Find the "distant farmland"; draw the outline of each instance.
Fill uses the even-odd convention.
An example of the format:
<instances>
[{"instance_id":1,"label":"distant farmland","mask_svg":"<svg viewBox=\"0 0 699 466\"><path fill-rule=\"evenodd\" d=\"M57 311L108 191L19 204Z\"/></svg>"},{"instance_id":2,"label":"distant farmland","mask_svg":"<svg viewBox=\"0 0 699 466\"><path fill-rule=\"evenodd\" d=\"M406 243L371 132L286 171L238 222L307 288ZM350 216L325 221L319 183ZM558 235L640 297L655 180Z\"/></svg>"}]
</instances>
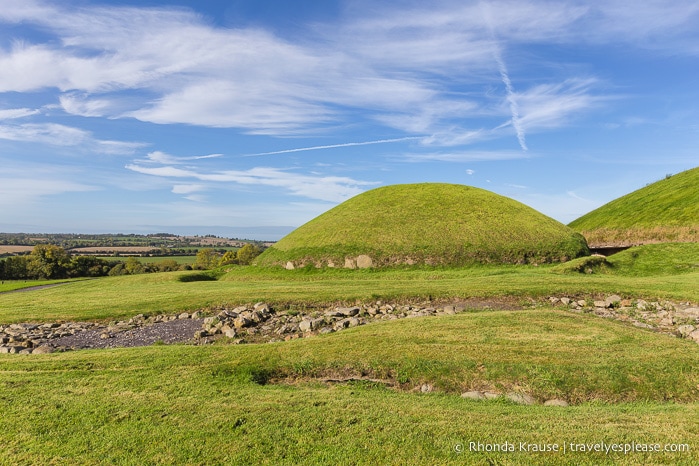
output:
<instances>
[{"instance_id":1,"label":"distant farmland","mask_svg":"<svg viewBox=\"0 0 699 466\"><path fill-rule=\"evenodd\" d=\"M68 251L73 255L96 255L113 254L117 253L121 255L139 255L148 254L156 251L160 251L161 248L145 246L104 246L102 247L89 247L73 248Z\"/></svg>"},{"instance_id":2,"label":"distant farmland","mask_svg":"<svg viewBox=\"0 0 699 466\"><path fill-rule=\"evenodd\" d=\"M7 254L18 254L20 253L31 252L35 246L16 245L0 245L0 255Z\"/></svg>"}]
</instances>

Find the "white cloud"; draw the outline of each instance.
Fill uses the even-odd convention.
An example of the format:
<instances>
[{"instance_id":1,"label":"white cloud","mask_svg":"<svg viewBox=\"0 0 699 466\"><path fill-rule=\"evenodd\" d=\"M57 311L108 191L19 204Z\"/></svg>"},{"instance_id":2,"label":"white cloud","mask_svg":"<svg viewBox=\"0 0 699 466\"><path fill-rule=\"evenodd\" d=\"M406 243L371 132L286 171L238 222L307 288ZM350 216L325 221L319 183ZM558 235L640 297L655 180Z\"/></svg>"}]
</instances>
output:
<instances>
[{"instance_id":1,"label":"white cloud","mask_svg":"<svg viewBox=\"0 0 699 466\"><path fill-rule=\"evenodd\" d=\"M173 187L172 192L176 194L189 194L197 192L206 189L204 185L198 184L178 184Z\"/></svg>"},{"instance_id":2,"label":"white cloud","mask_svg":"<svg viewBox=\"0 0 699 466\"><path fill-rule=\"evenodd\" d=\"M678 53L698 53L696 24L699 6L690 0L671 2L652 0L636 4L615 0L593 5L582 1L552 2L535 0L474 2L441 1L424 6L418 3L399 6L360 2L347 6L347 14L340 22L312 28L305 36L287 39L258 28L218 28L190 10L169 7L149 8L85 5L74 7L45 2L1 0L0 21L37 26L56 37L41 44L18 40L8 49L0 51L0 91L20 92L56 88L65 93L58 98L65 112L81 116L132 117L161 124L180 123L216 127L236 127L254 134L285 135L314 130L329 125L344 125L361 111L362 118L413 134L436 134L433 143L457 144L464 131L463 120L488 112L509 115L523 148L525 129L553 127L561 114L570 117L598 102L593 85L572 88L573 75L563 84L511 85L510 70L527 67L526 57L514 56L509 71L493 52L498 49L489 29L494 30L503 50L536 43L626 43ZM449 89L481 89L497 81L499 66L509 108L482 108L493 105L467 92L457 94ZM138 90L140 99L119 92ZM482 4L487 6L489 22L484 17Z\"/></svg>"},{"instance_id":3,"label":"white cloud","mask_svg":"<svg viewBox=\"0 0 699 466\"><path fill-rule=\"evenodd\" d=\"M40 111L36 109L20 108L14 109L0 109L0 120L4 120L17 119L26 117L34 115L39 113Z\"/></svg>"},{"instance_id":4,"label":"white cloud","mask_svg":"<svg viewBox=\"0 0 699 466\"><path fill-rule=\"evenodd\" d=\"M222 157L224 154L212 154L197 156L189 156L181 157L175 156L159 151L154 151L147 154L147 158L145 159L138 160L138 162L145 163L175 164L181 164L189 161Z\"/></svg>"},{"instance_id":5,"label":"white cloud","mask_svg":"<svg viewBox=\"0 0 699 466\"><path fill-rule=\"evenodd\" d=\"M276 168L266 167L257 167L247 170L225 170L206 173L197 171L193 169L183 169L171 166L153 167L147 167L136 164L129 164L124 168L139 173L159 177L188 179L219 183L231 183L245 185L281 187L294 195L331 202L341 202L363 191L363 187L378 184L374 182L359 181L346 177L322 176L317 175L313 176L295 173Z\"/></svg>"},{"instance_id":6,"label":"white cloud","mask_svg":"<svg viewBox=\"0 0 699 466\"><path fill-rule=\"evenodd\" d=\"M557 127L565 125L572 116L577 115L599 106L605 101L613 97L595 96L590 89L597 83L596 79L587 79L572 79L562 83L538 85L518 94L518 100L522 115L519 123L528 130Z\"/></svg>"},{"instance_id":7,"label":"white cloud","mask_svg":"<svg viewBox=\"0 0 699 466\"><path fill-rule=\"evenodd\" d=\"M57 146L81 147L86 150L107 154L131 154L136 150L145 146L145 143L96 139L90 132L77 128L54 123L29 123L18 125L0 125L0 139L43 144Z\"/></svg>"},{"instance_id":8,"label":"white cloud","mask_svg":"<svg viewBox=\"0 0 699 466\"><path fill-rule=\"evenodd\" d=\"M482 161L510 160L528 158L528 155L520 151L475 151L463 150L465 151L452 152L416 153L404 154L403 156L405 161L412 162L426 162L431 161L454 162L460 163ZM467 170L467 174L472 174L473 170Z\"/></svg>"}]
</instances>

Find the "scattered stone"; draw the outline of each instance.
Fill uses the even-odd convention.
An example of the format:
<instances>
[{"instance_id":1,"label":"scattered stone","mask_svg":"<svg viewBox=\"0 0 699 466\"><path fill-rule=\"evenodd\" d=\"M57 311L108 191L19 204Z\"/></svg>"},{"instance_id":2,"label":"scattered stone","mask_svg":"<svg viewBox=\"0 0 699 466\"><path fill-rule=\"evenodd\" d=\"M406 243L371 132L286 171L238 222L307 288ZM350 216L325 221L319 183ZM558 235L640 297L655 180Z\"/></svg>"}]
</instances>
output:
<instances>
[{"instance_id":1,"label":"scattered stone","mask_svg":"<svg viewBox=\"0 0 699 466\"><path fill-rule=\"evenodd\" d=\"M622 299L620 296L616 295L611 295L605 299L604 303L606 308L618 307L621 303Z\"/></svg>"},{"instance_id":2,"label":"scattered stone","mask_svg":"<svg viewBox=\"0 0 699 466\"><path fill-rule=\"evenodd\" d=\"M420 387L420 391L423 393L431 393L434 389L434 387L430 384L424 384Z\"/></svg>"},{"instance_id":3,"label":"scattered stone","mask_svg":"<svg viewBox=\"0 0 699 466\"><path fill-rule=\"evenodd\" d=\"M356 262L357 268L369 268L373 266L373 262L371 258L369 256L365 255L360 255L356 258Z\"/></svg>"},{"instance_id":4,"label":"scattered stone","mask_svg":"<svg viewBox=\"0 0 699 466\"><path fill-rule=\"evenodd\" d=\"M466 399L481 400L485 399L486 398L484 394L482 392L478 391L469 391L461 394L461 397Z\"/></svg>"},{"instance_id":5,"label":"scattered stone","mask_svg":"<svg viewBox=\"0 0 699 466\"><path fill-rule=\"evenodd\" d=\"M550 399L552 400L547 400L544 404L544 406L567 407L569 406L569 404L567 401L560 399Z\"/></svg>"},{"instance_id":6,"label":"scattered stone","mask_svg":"<svg viewBox=\"0 0 699 466\"><path fill-rule=\"evenodd\" d=\"M678 332L681 337L686 338L696 329L693 325L682 325L678 327Z\"/></svg>"},{"instance_id":7,"label":"scattered stone","mask_svg":"<svg viewBox=\"0 0 699 466\"><path fill-rule=\"evenodd\" d=\"M565 305L569 305L571 303L571 299L567 297L563 297L559 300Z\"/></svg>"},{"instance_id":8,"label":"scattered stone","mask_svg":"<svg viewBox=\"0 0 699 466\"><path fill-rule=\"evenodd\" d=\"M515 392L511 392L506 395L508 399L518 404L527 405L532 405L536 404L536 399L535 399L529 395Z\"/></svg>"}]
</instances>

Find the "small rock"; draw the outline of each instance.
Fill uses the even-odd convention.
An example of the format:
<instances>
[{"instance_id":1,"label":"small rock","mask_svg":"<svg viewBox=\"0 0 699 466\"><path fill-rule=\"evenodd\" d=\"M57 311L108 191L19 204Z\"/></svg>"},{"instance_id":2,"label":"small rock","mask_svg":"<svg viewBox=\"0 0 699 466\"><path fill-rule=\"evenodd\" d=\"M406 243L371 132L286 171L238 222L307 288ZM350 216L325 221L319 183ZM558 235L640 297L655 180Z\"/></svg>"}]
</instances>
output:
<instances>
[{"instance_id":1,"label":"small rock","mask_svg":"<svg viewBox=\"0 0 699 466\"><path fill-rule=\"evenodd\" d=\"M571 303L571 299L567 297L563 297L559 300L565 305L569 305Z\"/></svg>"},{"instance_id":2,"label":"small rock","mask_svg":"<svg viewBox=\"0 0 699 466\"><path fill-rule=\"evenodd\" d=\"M303 332L310 332L312 329L312 324L310 320L304 320L299 323L299 330Z\"/></svg>"},{"instance_id":3,"label":"small rock","mask_svg":"<svg viewBox=\"0 0 699 466\"><path fill-rule=\"evenodd\" d=\"M536 404L536 400L529 395L515 392L511 392L506 395L508 399L518 404L528 405L532 405Z\"/></svg>"},{"instance_id":4,"label":"small rock","mask_svg":"<svg viewBox=\"0 0 699 466\"><path fill-rule=\"evenodd\" d=\"M695 329L696 328L692 325L681 325L683 326L679 326L677 330L680 336L687 338Z\"/></svg>"},{"instance_id":5,"label":"small rock","mask_svg":"<svg viewBox=\"0 0 699 466\"><path fill-rule=\"evenodd\" d=\"M550 399L552 400L547 400L544 404L544 406L549 406L566 407L570 405L567 401L559 399Z\"/></svg>"},{"instance_id":6,"label":"small rock","mask_svg":"<svg viewBox=\"0 0 699 466\"><path fill-rule=\"evenodd\" d=\"M189 319L190 317L189 313L185 312L183 312L176 317L179 319Z\"/></svg>"},{"instance_id":7,"label":"small rock","mask_svg":"<svg viewBox=\"0 0 699 466\"><path fill-rule=\"evenodd\" d=\"M38 347L33 350L33 354L46 354L53 353L54 349L50 346L46 345L43 345Z\"/></svg>"},{"instance_id":8,"label":"small rock","mask_svg":"<svg viewBox=\"0 0 699 466\"><path fill-rule=\"evenodd\" d=\"M107 339L112 338L112 335L106 332L104 332L100 334L100 339Z\"/></svg>"},{"instance_id":9,"label":"small rock","mask_svg":"<svg viewBox=\"0 0 699 466\"><path fill-rule=\"evenodd\" d=\"M199 330L194 333L194 337L195 339L199 339L204 338L209 336L209 332L205 330Z\"/></svg>"},{"instance_id":10,"label":"small rock","mask_svg":"<svg viewBox=\"0 0 699 466\"><path fill-rule=\"evenodd\" d=\"M484 395L486 399L496 399L500 397L501 396L499 393L493 392L484 392L483 395Z\"/></svg>"},{"instance_id":11,"label":"small rock","mask_svg":"<svg viewBox=\"0 0 699 466\"><path fill-rule=\"evenodd\" d=\"M699 330L695 330L686 337L688 338L698 343L699 343Z\"/></svg>"},{"instance_id":12,"label":"small rock","mask_svg":"<svg viewBox=\"0 0 699 466\"><path fill-rule=\"evenodd\" d=\"M420 387L420 391L423 393L429 393L433 391L433 386L430 384L424 384Z\"/></svg>"},{"instance_id":13,"label":"small rock","mask_svg":"<svg viewBox=\"0 0 699 466\"><path fill-rule=\"evenodd\" d=\"M461 397L466 399L481 400L486 398L484 394L482 392L478 391L469 391L461 394Z\"/></svg>"},{"instance_id":14,"label":"small rock","mask_svg":"<svg viewBox=\"0 0 699 466\"><path fill-rule=\"evenodd\" d=\"M237 335L237 333L235 329L229 329L224 332L224 335L229 338L235 338Z\"/></svg>"},{"instance_id":15,"label":"small rock","mask_svg":"<svg viewBox=\"0 0 699 466\"><path fill-rule=\"evenodd\" d=\"M601 308L607 308L606 301L595 300L593 304L595 308L596 307Z\"/></svg>"}]
</instances>

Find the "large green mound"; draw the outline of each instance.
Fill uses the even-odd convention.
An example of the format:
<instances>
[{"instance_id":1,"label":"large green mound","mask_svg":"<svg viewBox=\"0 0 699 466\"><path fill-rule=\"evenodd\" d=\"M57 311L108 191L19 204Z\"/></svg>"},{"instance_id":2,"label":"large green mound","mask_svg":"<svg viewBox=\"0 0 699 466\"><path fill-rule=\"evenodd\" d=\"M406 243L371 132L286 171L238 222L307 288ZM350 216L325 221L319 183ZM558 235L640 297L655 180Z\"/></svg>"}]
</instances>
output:
<instances>
[{"instance_id":1,"label":"large green mound","mask_svg":"<svg viewBox=\"0 0 699 466\"><path fill-rule=\"evenodd\" d=\"M564 261L589 253L584 238L564 225L518 202L482 189L460 185L435 183L383 186L361 194L337 206L297 229L278 242L259 257L257 263L261 265L284 265L290 268L308 265L352 268L406 264L461 265L476 263L539 263Z\"/></svg>"},{"instance_id":2,"label":"large green mound","mask_svg":"<svg viewBox=\"0 0 699 466\"><path fill-rule=\"evenodd\" d=\"M584 235L590 245L594 247L611 246L626 246L658 242L699 242L699 166L666 178L617 199L573 221L569 226Z\"/></svg>"}]
</instances>

